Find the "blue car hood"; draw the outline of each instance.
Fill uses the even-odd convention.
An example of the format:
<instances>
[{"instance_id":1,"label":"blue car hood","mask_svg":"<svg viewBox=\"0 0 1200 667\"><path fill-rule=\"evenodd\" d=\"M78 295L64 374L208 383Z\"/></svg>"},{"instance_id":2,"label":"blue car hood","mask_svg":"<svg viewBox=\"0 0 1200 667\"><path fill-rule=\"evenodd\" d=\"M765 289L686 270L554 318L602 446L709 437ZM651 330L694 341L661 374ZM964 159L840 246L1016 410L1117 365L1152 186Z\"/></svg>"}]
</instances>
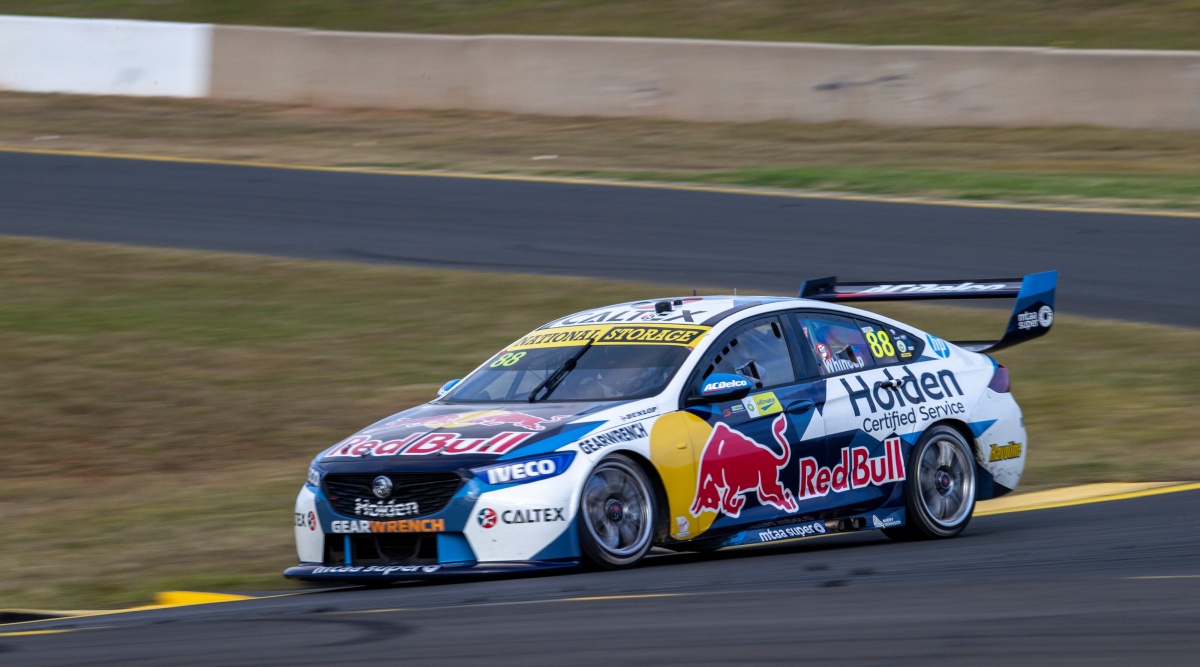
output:
<instances>
[{"instance_id":1,"label":"blue car hood","mask_svg":"<svg viewBox=\"0 0 1200 667\"><path fill-rule=\"evenodd\" d=\"M472 403L451 404L434 402L412 408L383 419L329 448L313 461L326 470L340 472L421 471L453 470L498 460L519 457L525 452L537 453L559 447L583 435L595 425L586 419L588 415L629 401L583 402L486 404Z\"/></svg>"}]
</instances>

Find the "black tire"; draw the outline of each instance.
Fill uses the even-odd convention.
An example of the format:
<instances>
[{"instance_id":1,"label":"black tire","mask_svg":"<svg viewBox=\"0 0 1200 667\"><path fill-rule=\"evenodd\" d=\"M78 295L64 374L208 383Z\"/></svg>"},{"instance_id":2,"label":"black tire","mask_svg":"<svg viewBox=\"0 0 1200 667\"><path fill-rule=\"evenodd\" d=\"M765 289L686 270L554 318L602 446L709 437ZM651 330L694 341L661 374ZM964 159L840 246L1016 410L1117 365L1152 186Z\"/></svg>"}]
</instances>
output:
<instances>
[{"instance_id":1,"label":"black tire","mask_svg":"<svg viewBox=\"0 0 1200 667\"><path fill-rule=\"evenodd\" d=\"M578 525L581 550L589 564L602 569L623 569L637 564L651 549L657 523L657 512L654 488L640 467L632 459L620 454L613 454L600 461L585 480L581 494Z\"/></svg>"},{"instance_id":2,"label":"black tire","mask_svg":"<svg viewBox=\"0 0 1200 667\"><path fill-rule=\"evenodd\" d=\"M906 522L904 526L882 530L884 534L895 540L942 539L956 536L964 530L973 515L976 499L976 468L973 448L956 429L943 425L938 425L926 431L910 453L908 464L908 478L905 484Z\"/></svg>"}]
</instances>

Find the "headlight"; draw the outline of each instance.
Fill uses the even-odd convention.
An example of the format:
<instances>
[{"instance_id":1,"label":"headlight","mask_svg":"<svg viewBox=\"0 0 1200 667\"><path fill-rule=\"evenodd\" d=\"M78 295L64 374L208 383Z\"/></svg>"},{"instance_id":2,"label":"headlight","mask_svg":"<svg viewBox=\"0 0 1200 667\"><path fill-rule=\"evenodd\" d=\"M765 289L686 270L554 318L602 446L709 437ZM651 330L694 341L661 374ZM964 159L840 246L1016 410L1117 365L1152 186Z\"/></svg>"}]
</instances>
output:
<instances>
[{"instance_id":1,"label":"headlight","mask_svg":"<svg viewBox=\"0 0 1200 667\"><path fill-rule=\"evenodd\" d=\"M521 484L554 477L566 471L575 457L575 452L560 452L549 455L471 468L471 472L490 485L498 485Z\"/></svg>"},{"instance_id":2,"label":"headlight","mask_svg":"<svg viewBox=\"0 0 1200 667\"><path fill-rule=\"evenodd\" d=\"M321 482L322 472L314 466L309 468L307 478L307 484L315 487L319 487Z\"/></svg>"}]
</instances>

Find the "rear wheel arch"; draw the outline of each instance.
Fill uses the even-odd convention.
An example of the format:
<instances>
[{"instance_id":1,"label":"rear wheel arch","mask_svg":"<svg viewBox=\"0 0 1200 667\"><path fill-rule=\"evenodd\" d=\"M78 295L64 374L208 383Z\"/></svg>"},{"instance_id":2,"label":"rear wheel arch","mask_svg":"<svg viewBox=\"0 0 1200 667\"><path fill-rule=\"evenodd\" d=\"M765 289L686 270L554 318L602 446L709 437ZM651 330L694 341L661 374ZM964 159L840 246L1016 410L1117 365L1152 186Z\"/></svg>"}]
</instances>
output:
<instances>
[{"instance_id":1,"label":"rear wheel arch","mask_svg":"<svg viewBox=\"0 0 1200 667\"><path fill-rule=\"evenodd\" d=\"M970 521L978 496L979 465L975 440L964 423L944 419L924 429L906 457L908 463L904 485L906 521L904 526L883 529L884 535L898 540L951 538L962 532ZM938 462L936 470L922 467L923 455L934 445L948 458L945 463ZM921 485L923 479L928 481L930 486ZM932 476L927 478L923 470Z\"/></svg>"},{"instance_id":2,"label":"rear wheel arch","mask_svg":"<svg viewBox=\"0 0 1200 667\"><path fill-rule=\"evenodd\" d=\"M980 461L983 454L982 446L979 440L972 432L966 422L953 419L946 419L931 424L925 429L926 431L937 426L947 426L956 430L966 441L970 446L975 456L974 459L977 472L981 470Z\"/></svg>"}]
</instances>

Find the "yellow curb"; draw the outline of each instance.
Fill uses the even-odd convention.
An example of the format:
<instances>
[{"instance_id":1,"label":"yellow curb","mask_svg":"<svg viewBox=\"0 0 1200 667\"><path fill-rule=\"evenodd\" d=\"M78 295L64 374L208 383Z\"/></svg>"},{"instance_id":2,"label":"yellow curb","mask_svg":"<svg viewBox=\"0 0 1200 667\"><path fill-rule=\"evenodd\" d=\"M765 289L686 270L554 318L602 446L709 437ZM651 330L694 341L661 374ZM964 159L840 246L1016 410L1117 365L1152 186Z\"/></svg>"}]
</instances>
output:
<instances>
[{"instance_id":1,"label":"yellow curb","mask_svg":"<svg viewBox=\"0 0 1200 667\"><path fill-rule=\"evenodd\" d=\"M1128 499L1191 490L1200 489L1200 483L1164 482L1153 482L1149 483L1099 483L1003 497L997 499L979 502L974 516L982 516L1018 512Z\"/></svg>"},{"instance_id":2,"label":"yellow curb","mask_svg":"<svg viewBox=\"0 0 1200 667\"><path fill-rule=\"evenodd\" d=\"M10 623L0 623L0 627L39 623L70 618L94 617L199 605L286 597L300 594L303 592L291 592L257 597L229 594L183 591L167 591L154 594L154 604L144 605L121 609L109 610L87 610L65 611L19 609L0 609L0 613L8 612L43 615L51 617Z\"/></svg>"},{"instance_id":3,"label":"yellow curb","mask_svg":"<svg viewBox=\"0 0 1200 667\"><path fill-rule=\"evenodd\" d=\"M166 591L155 594L155 607L164 607L185 606L252 599L251 596L215 593L186 591Z\"/></svg>"},{"instance_id":4,"label":"yellow curb","mask_svg":"<svg viewBox=\"0 0 1200 667\"><path fill-rule=\"evenodd\" d=\"M949 200L873 195L826 193L741 186L717 186L674 183L623 181L596 178L543 176L510 174L488 174L448 171L427 171L381 168L313 166L255 161L242 161L86 151L0 147L2 153L53 155L262 168L306 171L425 177L619 187L806 199L956 207L969 208L1149 216L1200 219L1200 212L1077 206L1063 206L980 201Z\"/></svg>"}]
</instances>

